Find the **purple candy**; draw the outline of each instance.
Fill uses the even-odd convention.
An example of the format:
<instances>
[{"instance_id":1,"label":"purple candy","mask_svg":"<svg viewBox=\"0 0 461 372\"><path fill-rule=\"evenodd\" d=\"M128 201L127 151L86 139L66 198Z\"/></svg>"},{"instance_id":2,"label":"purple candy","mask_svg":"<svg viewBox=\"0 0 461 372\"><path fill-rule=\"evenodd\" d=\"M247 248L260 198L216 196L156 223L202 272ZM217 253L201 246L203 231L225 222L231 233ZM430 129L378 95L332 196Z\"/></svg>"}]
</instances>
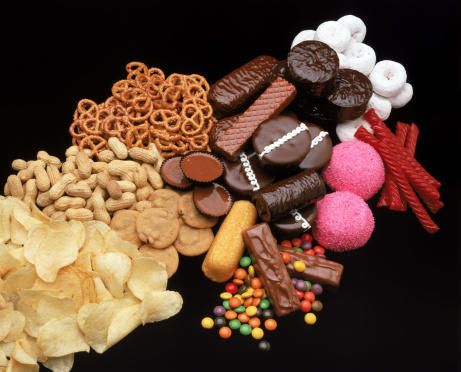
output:
<instances>
[{"instance_id":1,"label":"purple candy","mask_svg":"<svg viewBox=\"0 0 461 372\"><path fill-rule=\"evenodd\" d=\"M226 309L222 306L218 306L220 305L216 306L215 307L213 311L213 313L217 316L221 316L225 315L226 311Z\"/></svg>"},{"instance_id":2,"label":"purple candy","mask_svg":"<svg viewBox=\"0 0 461 372\"><path fill-rule=\"evenodd\" d=\"M316 283L317 284L313 284L312 288L312 292L313 291L315 295L319 295L323 293L323 287L321 285Z\"/></svg>"},{"instance_id":3,"label":"purple candy","mask_svg":"<svg viewBox=\"0 0 461 372\"><path fill-rule=\"evenodd\" d=\"M292 278L291 280L292 282L292 284L295 288L297 285L298 279L296 278Z\"/></svg>"},{"instance_id":4,"label":"purple candy","mask_svg":"<svg viewBox=\"0 0 461 372\"><path fill-rule=\"evenodd\" d=\"M307 284L302 280L298 280L295 287L296 289L302 292L306 292L307 290Z\"/></svg>"},{"instance_id":5,"label":"purple candy","mask_svg":"<svg viewBox=\"0 0 461 372\"><path fill-rule=\"evenodd\" d=\"M310 242L306 242L308 241L304 242L301 244L301 248L304 249L311 249L312 247L312 243Z\"/></svg>"}]
</instances>

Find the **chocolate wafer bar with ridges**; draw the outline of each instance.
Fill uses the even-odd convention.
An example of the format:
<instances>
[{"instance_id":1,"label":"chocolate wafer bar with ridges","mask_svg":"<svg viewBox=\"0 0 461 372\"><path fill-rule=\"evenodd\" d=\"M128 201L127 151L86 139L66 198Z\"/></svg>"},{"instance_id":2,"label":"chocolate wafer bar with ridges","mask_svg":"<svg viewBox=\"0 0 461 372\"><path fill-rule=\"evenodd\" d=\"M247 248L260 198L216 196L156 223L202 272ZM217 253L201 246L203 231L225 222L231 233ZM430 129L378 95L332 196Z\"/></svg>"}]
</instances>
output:
<instances>
[{"instance_id":1,"label":"chocolate wafer bar with ridges","mask_svg":"<svg viewBox=\"0 0 461 372\"><path fill-rule=\"evenodd\" d=\"M220 134L215 143L214 149L229 160L235 161L245 145L255 131L263 122L280 113L289 105L296 95L296 87L284 79L278 76L269 86L253 103L246 111L239 116L237 121L230 126L227 130Z\"/></svg>"}]
</instances>

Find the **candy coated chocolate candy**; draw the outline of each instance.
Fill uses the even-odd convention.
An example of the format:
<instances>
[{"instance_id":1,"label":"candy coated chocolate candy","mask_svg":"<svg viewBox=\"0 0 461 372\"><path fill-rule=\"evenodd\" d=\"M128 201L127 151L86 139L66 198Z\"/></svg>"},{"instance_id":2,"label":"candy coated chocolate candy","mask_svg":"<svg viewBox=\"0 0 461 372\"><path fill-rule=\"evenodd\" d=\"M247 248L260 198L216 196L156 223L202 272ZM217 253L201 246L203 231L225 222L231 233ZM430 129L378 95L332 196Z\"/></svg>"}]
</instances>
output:
<instances>
[{"instance_id":1,"label":"candy coated chocolate candy","mask_svg":"<svg viewBox=\"0 0 461 372\"><path fill-rule=\"evenodd\" d=\"M219 217L224 215L228 213L232 205L232 198L228 191L222 186L216 183L212 183L212 184L204 186L195 186L193 193L193 200L196 207L200 212L206 215L214 217Z\"/></svg>"},{"instance_id":2,"label":"candy coated chocolate candy","mask_svg":"<svg viewBox=\"0 0 461 372\"><path fill-rule=\"evenodd\" d=\"M308 40L298 44L290 50L287 59L288 70L291 77L295 82L302 84L311 95L318 96L324 96L337 73L339 69L339 59L336 52L326 44L322 42L313 40Z\"/></svg>"},{"instance_id":3,"label":"candy coated chocolate candy","mask_svg":"<svg viewBox=\"0 0 461 372\"><path fill-rule=\"evenodd\" d=\"M302 123L293 116L283 115L279 115L263 123L255 132L252 138L253 147L262 163L272 169L285 169L292 168L300 163L306 156L310 150L311 136L306 124Z\"/></svg>"},{"instance_id":4,"label":"candy coated chocolate candy","mask_svg":"<svg viewBox=\"0 0 461 372\"><path fill-rule=\"evenodd\" d=\"M250 196L256 191L270 184L274 181L275 177L274 175L264 170L255 152L251 151L247 151L241 154L237 162L231 162L227 160L223 160L224 170L224 176L223 178L226 185L232 192L244 196Z\"/></svg>"},{"instance_id":5,"label":"candy coated chocolate candy","mask_svg":"<svg viewBox=\"0 0 461 372\"><path fill-rule=\"evenodd\" d=\"M160 174L165 183L175 188L182 189L187 189L192 187L193 183L188 179L184 175L180 167L180 162L183 156L175 156L164 161L160 169Z\"/></svg>"},{"instance_id":6,"label":"candy coated chocolate candy","mask_svg":"<svg viewBox=\"0 0 461 372\"><path fill-rule=\"evenodd\" d=\"M367 105L373 93L373 86L369 79L363 74L358 71L350 69L340 69L338 74L335 78L334 87L326 97L326 105L325 110L328 116L340 123L358 118L366 111Z\"/></svg>"},{"instance_id":7,"label":"candy coated chocolate candy","mask_svg":"<svg viewBox=\"0 0 461 372\"><path fill-rule=\"evenodd\" d=\"M311 145L310 151L298 166L300 170L319 170L326 166L331 158L332 152L332 142L329 134L320 127L314 124L308 124L312 140Z\"/></svg>"},{"instance_id":8,"label":"candy coated chocolate candy","mask_svg":"<svg viewBox=\"0 0 461 372\"><path fill-rule=\"evenodd\" d=\"M201 183L206 183L211 182L219 178L223 172L223 166L221 161L212 154L204 152L191 152L183 157L180 162L180 167L185 176L190 180Z\"/></svg>"},{"instance_id":9,"label":"candy coated chocolate candy","mask_svg":"<svg viewBox=\"0 0 461 372\"><path fill-rule=\"evenodd\" d=\"M271 224L271 227L274 234L279 240L286 239L290 239L299 236L304 232L309 231L315 221L316 213L316 207L315 203L299 210L295 210L287 216Z\"/></svg>"}]
</instances>

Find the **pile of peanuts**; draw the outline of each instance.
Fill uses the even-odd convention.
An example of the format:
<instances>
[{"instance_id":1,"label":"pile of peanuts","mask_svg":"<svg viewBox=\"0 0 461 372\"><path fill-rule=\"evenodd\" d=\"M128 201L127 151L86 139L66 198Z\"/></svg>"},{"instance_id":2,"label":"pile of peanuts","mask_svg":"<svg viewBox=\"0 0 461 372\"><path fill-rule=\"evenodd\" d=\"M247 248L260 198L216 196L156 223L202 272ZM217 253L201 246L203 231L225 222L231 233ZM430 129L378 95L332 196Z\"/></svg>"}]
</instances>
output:
<instances>
[{"instance_id":1,"label":"pile of peanuts","mask_svg":"<svg viewBox=\"0 0 461 372\"><path fill-rule=\"evenodd\" d=\"M38 151L37 160L27 161L18 158L12 162L12 168L19 172L9 176L4 188L4 194L19 198L29 205L34 204L38 205L48 217L54 220L72 220L85 221L98 220L110 225L112 213L122 209L131 209L142 211L152 207L149 199L154 191L163 187L164 183L159 173L159 169L163 160L154 144L147 149L134 147L129 149L116 136L108 139L108 149L100 152L94 161L89 156L89 150L79 150L78 146L71 146L65 151L66 159L63 163L59 158L50 155L45 151Z\"/></svg>"}]
</instances>

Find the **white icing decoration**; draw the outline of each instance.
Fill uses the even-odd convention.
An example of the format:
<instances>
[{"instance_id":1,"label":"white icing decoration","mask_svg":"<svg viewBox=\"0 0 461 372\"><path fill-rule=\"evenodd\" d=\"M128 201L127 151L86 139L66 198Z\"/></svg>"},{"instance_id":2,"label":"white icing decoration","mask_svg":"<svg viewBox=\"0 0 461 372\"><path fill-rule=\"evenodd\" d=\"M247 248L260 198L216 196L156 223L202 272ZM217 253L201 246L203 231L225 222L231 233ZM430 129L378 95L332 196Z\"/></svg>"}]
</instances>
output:
<instances>
[{"instance_id":1,"label":"white icing decoration","mask_svg":"<svg viewBox=\"0 0 461 372\"><path fill-rule=\"evenodd\" d=\"M253 171L250 163L246 154L242 152L240 155L240 160L244 168L245 174L248 180L253 187L253 191L256 191L260 189L260 186L257 180L256 176Z\"/></svg>"},{"instance_id":2,"label":"white icing decoration","mask_svg":"<svg viewBox=\"0 0 461 372\"><path fill-rule=\"evenodd\" d=\"M300 222L300 221L302 222L301 225L303 229L304 232L310 230L311 228L311 226L309 222L301 215L297 209L290 211L290 214L294 217L295 221Z\"/></svg>"},{"instance_id":3,"label":"white icing decoration","mask_svg":"<svg viewBox=\"0 0 461 372\"><path fill-rule=\"evenodd\" d=\"M275 149L279 147L299 134L304 131L308 131L309 129L306 124L302 123L300 123L300 125L272 143L264 147L263 151L257 156L261 159L266 155Z\"/></svg>"},{"instance_id":4,"label":"white icing decoration","mask_svg":"<svg viewBox=\"0 0 461 372\"><path fill-rule=\"evenodd\" d=\"M323 141L323 140L329 133L325 131L321 131L312 141L310 146L311 148L311 149L319 144L319 143Z\"/></svg>"}]
</instances>

